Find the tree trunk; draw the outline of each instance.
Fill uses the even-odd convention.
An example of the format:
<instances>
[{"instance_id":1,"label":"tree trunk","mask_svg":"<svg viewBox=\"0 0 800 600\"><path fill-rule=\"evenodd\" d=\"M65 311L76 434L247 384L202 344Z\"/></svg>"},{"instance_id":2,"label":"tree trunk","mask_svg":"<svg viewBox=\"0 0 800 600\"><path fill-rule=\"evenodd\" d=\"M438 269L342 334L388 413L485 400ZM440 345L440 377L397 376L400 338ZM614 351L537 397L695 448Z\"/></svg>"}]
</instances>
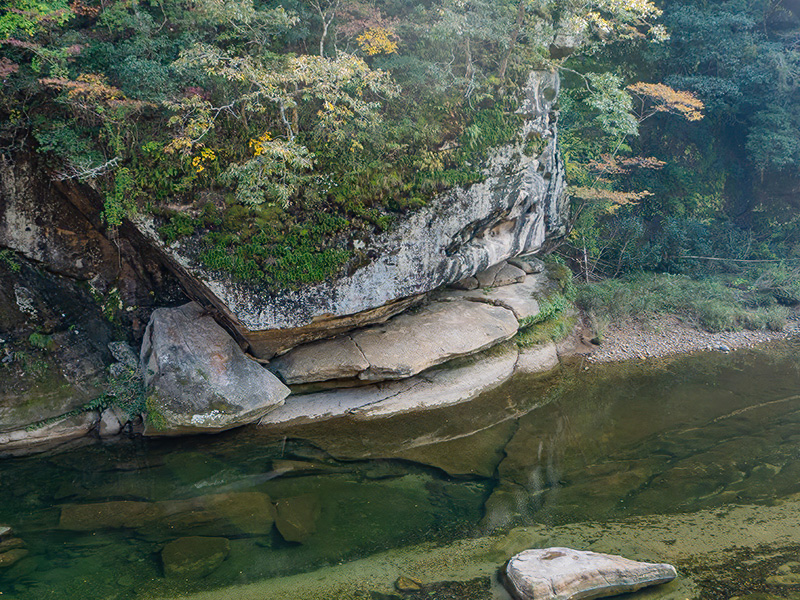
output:
<instances>
[{"instance_id":1,"label":"tree trunk","mask_svg":"<svg viewBox=\"0 0 800 600\"><path fill-rule=\"evenodd\" d=\"M502 60L499 69L498 75L502 82L505 78L509 60L512 53L515 48L519 34L524 23L525 15L525 0L520 0L518 8L517 17L514 29L511 33L508 50Z\"/></svg>"}]
</instances>

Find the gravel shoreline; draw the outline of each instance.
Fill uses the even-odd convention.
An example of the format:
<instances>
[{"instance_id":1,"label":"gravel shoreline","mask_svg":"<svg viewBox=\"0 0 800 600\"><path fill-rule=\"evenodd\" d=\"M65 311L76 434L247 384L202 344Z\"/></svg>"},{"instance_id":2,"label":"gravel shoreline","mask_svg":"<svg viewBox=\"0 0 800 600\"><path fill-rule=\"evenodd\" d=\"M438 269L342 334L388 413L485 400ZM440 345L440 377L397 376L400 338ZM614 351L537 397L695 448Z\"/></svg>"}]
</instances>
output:
<instances>
[{"instance_id":1,"label":"gravel shoreline","mask_svg":"<svg viewBox=\"0 0 800 600\"><path fill-rule=\"evenodd\" d=\"M603 335L602 343L597 348L585 357L588 362L597 363L654 358L672 355L706 351L717 351L728 352L736 349L749 348L768 342L786 339L800 334L800 314L793 314L783 331L741 331L712 333L698 329L682 321L676 316L657 317L645 323L634 321L609 325Z\"/></svg>"}]
</instances>

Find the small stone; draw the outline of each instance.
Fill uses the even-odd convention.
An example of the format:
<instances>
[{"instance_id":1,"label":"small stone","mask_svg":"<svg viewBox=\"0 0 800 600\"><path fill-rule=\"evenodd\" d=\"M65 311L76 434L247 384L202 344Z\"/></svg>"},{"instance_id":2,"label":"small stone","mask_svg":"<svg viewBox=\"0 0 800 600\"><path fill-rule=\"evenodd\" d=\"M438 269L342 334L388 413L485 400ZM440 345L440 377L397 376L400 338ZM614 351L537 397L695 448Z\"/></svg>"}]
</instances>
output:
<instances>
[{"instance_id":1,"label":"small stone","mask_svg":"<svg viewBox=\"0 0 800 600\"><path fill-rule=\"evenodd\" d=\"M508 264L504 261L491 266L485 270L480 272L475 275L480 287L491 287L495 284L495 280L497 275L503 267Z\"/></svg>"},{"instance_id":2,"label":"small stone","mask_svg":"<svg viewBox=\"0 0 800 600\"><path fill-rule=\"evenodd\" d=\"M193 536L178 539L165 545L161 553L164 572L167 577L171 577L190 580L205 577L217 569L227 557L230 551L230 543L228 538Z\"/></svg>"},{"instance_id":3,"label":"small stone","mask_svg":"<svg viewBox=\"0 0 800 600\"><path fill-rule=\"evenodd\" d=\"M527 274L537 274L545 271L545 264L539 259L532 256L526 257L515 257L508 260L508 263L521 269Z\"/></svg>"},{"instance_id":4,"label":"small stone","mask_svg":"<svg viewBox=\"0 0 800 600\"><path fill-rule=\"evenodd\" d=\"M400 576L395 582L394 587L399 591L403 592L418 591L422 589L422 582L418 579L413 577L407 576Z\"/></svg>"},{"instance_id":5,"label":"small stone","mask_svg":"<svg viewBox=\"0 0 800 600\"><path fill-rule=\"evenodd\" d=\"M493 283L493 287L498 287L505 286L517 283L521 283L525 280L526 274L524 270L510 264L506 264L497 274Z\"/></svg>"},{"instance_id":6,"label":"small stone","mask_svg":"<svg viewBox=\"0 0 800 600\"><path fill-rule=\"evenodd\" d=\"M12 529L10 526L0 525L0 540L10 536L12 533Z\"/></svg>"},{"instance_id":7,"label":"small stone","mask_svg":"<svg viewBox=\"0 0 800 600\"><path fill-rule=\"evenodd\" d=\"M11 566L21 559L28 555L28 549L18 548L0 554L0 568L6 568Z\"/></svg>"},{"instance_id":8,"label":"small stone","mask_svg":"<svg viewBox=\"0 0 800 600\"><path fill-rule=\"evenodd\" d=\"M117 435L121 430L122 426L114 411L110 408L106 408L101 414L98 428L98 432L101 438L111 437Z\"/></svg>"},{"instance_id":9,"label":"small stone","mask_svg":"<svg viewBox=\"0 0 800 600\"><path fill-rule=\"evenodd\" d=\"M468 277L451 284L451 288L458 290L464 290L469 291L474 290L479 288L480 286L478 279L474 277Z\"/></svg>"},{"instance_id":10,"label":"small stone","mask_svg":"<svg viewBox=\"0 0 800 600\"><path fill-rule=\"evenodd\" d=\"M526 550L512 557L506 567L507 586L514 597L520 600L568 600L574 598L585 600L637 591L642 588L668 582L677 576L673 566L664 563L658 564L633 561L620 556L556 547L552 548Z\"/></svg>"},{"instance_id":11,"label":"small stone","mask_svg":"<svg viewBox=\"0 0 800 600\"><path fill-rule=\"evenodd\" d=\"M132 347L127 342L121 341L114 342L110 342L107 346L115 360L130 368L136 369L138 366L139 359L138 355Z\"/></svg>"}]
</instances>

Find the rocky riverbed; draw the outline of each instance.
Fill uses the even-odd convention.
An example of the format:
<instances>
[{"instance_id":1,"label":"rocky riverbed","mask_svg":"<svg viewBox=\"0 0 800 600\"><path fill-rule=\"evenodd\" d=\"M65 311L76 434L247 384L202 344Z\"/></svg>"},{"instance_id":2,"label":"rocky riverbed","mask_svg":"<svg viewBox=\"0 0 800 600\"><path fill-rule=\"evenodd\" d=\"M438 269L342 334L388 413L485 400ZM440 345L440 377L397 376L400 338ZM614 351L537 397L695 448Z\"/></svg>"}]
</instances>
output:
<instances>
[{"instance_id":1,"label":"rocky riverbed","mask_svg":"<svg viewBox=\"0 0 800 600\"><path fill-rule=\"evenodd\" d=\"M589 362L598 363L662 357L677 354L686 354L695 352L712 351L729 352L736 349L751 348L763 343L790 338L800 333L800 313L794 312L782 331L759 330L755 331L727 331L714 333L702 330L682 320L676 315L662 316L646 321L628 321L610 324L602 335L602 342L585 358Z\"/></svg>"}]
</instances>

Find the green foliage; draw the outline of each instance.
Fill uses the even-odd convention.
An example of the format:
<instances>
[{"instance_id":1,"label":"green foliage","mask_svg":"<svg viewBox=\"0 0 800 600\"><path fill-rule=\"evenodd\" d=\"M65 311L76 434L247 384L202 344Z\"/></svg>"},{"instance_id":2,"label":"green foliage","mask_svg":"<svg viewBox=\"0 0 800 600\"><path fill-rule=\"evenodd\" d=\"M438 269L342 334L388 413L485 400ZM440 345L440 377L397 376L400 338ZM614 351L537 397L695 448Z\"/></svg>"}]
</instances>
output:
<instances>
[{"instance_id":1,"label":"green foliage","mask_svg":"<svg viewBox=\"0 0 800 600\"><path fill-rule=\"evenodd\" d=\"M562 293L557 292L540 301L540 311L536 316L520 321L520 328L514 339L519 348L526 348L554 341L559 341L567 337L575 327L577 317L572 304Z\"/></svg>"},{"instance_id":2,"label":"green foliage","mask_svg":"<svg viewBox=\"0 0 800 600\"><path fill-rule=\"evenodd\" d=\"M14 251L10 249L5 248L0 250L0 265L1 265L9 270L13 273L17 273L21 270L21 266Z\"/></svg>"},{"instance_id":3,"label":"green foliage","mask_svg":"<svg viewBox=\"0 0 800 600\"><path fill-rule=\"evenodd\" d=\"M55 346L55 343L52 336L37 332L35 332L29 335L28 342L34 347L41 350L53 350Z\"/></svg>"},{"instance_id":4,"label":"green foliage","mask_svg":"<svg viewBox=\"0 0 800 600\"><path fill-rule=\"evenodd\" d=\"M148 396L145 401L145 421L148 426L157 431L168 429L168 424L166 418L160 408L157 400L152 396Z\"/></svg>"},{"instance_id":5,"label":"green foliage","mask_svg":"<svg viewBox=\"0 0 800 600\"><path fill-rule=\"evenodd\" d=\"M144 413L146 409L145 392L143 381L138 368L126 367L113 374L109 373L106 383L107 392L104 397L108 406L114 404L130 415L136 415Z\"/></svg>"},{"instance_id":6,"label":"green foliage","mask_svg":"<svg viewBox=\"0 0 800 600\"><path fill-rule=\"evenodd\" d=\"M114 179L114 186L112 191L106 195L104 205L102 216L104 220L109 226L114 227L121 225L123 218L132 215L135 211L135 205L133 195L136 184L132 171L128 168L124 167L117 170Z\"/></svg>"}]
</instances>

